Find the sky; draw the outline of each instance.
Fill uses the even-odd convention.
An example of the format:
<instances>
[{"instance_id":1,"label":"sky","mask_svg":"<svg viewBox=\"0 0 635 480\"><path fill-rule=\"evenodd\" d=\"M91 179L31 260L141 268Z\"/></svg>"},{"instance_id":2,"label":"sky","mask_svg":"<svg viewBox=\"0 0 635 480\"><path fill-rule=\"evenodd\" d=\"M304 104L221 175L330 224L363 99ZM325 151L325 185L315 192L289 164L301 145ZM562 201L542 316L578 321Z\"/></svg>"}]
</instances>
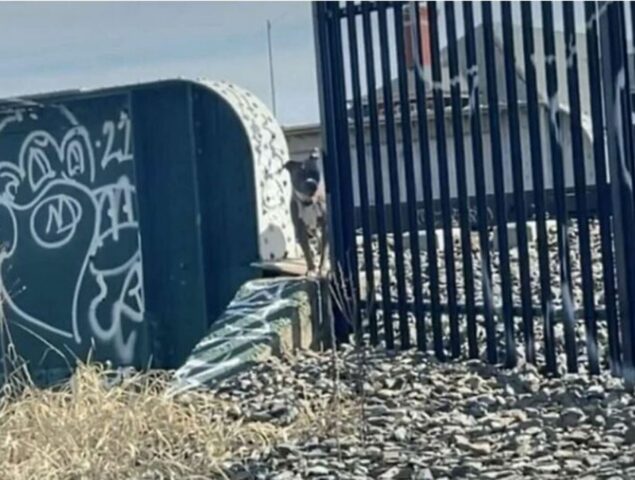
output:
<instances>
[{"instance_id":1,"label":"sky","mask_svg":"<svg viewBox=\"0 0 635 480\"><path fill-rule=\"evenodd\" d=\"M271 108L271 96L267 49L266 19L271 21L277 116L284 126L315 122L319 120L311 5L307 2L134 2L84 2L80 3L64 2L0 2L0 30L3 40L0 44L0 98L78 88L110 86L180 77L231 81L251 91Z\"/></svg>"},{"instance_id":2,"label":"sky","mask_svg":"<svg viewBox=\"0 0 635 480\"><path fill-rule=\"evenodd\" d=\"M230 81L249 90L272 108L272 102L267 47L266 20L271 20L277 119L285 126L319 122L318 97L311 6L309 2L260 2L0 2L0 30L3 40L0 44L0 98L79 88L103 87L180 77ZM554 18L556 29L562 29L561 2L557 2ZM445 45L443 8L439 8L441 47ZM576 7L577 27L583 28L582 3ZM463 34L461 8L457 10L458 35ZM536 26L540 25L539 4L534 4ZM517 4L514 8L514 23L520 23ZM494 3L495 21L498 16L499 4ZM475 9L476 22L480 23L480 11Z\"/></svg>"}]
</instances>

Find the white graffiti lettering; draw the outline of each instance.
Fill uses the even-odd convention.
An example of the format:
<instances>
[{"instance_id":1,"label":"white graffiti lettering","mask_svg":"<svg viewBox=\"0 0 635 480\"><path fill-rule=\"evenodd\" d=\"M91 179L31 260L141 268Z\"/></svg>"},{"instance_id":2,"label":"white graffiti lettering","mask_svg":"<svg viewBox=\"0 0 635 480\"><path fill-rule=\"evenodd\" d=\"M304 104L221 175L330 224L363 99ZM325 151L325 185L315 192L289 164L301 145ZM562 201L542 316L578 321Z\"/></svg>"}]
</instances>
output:
<instances>
[{"instance_id":1,"label":"white graffiti lettering","mask_svg":"<svg viewBox=\"0 0 635 480\"><path fill-rule=\"evenodd\" d=\"M122 113L118 122L108 121L104 123L102 131L106 139L106 146L101 163L102 168L107 167L110 162L114 160L119 163L126 161L132 160L133 157L130 149L131 127L131 123L127 115ZM118 149L114 148L116 136L118 132L123 132L124 137L123 142L123 147Z\"/></svg>"},{"instance_id":2,"label":"white graffiti lettering","mask_svg":"<svg viewBox=\"0 0 635 480\"><path fill-rule=\"evenodd\" d=\"M20 124L24 137L13 159L3 150L3 160L0 164L0 207L9 212L10 225L3 226L5 250L0 253L0 288L9 320L67 339L73 339L76 345L105 345L123 364L133 361L145 312L140 244L136 210L136 191L132 179L131 121L123 110L113 119L105 119L91 141L91 132L66 108L59 107L54 111L60 114L53 129L42 124L43 115L24 115L21 109L0 118L0 149L10 148L1 143L3 130L9 125ZM49 288L51 278L70 287L66 298L55 298L55 306L38 297L38 291ZM32 261L40 265L63 265L62 269L50 272L50 278L33 269ZM21 295L12 295L15 284L22 286ZM28 104L30 108L52 108ZM55 116L49 109L48 118Z\"/></svg>"},{"instance_id":3,"label":"white graffiti lettering","mask_svg":"<svg viewBox=\"0 0 635 480\"><path fill-rule=\"evenodd\" d=\"M56 248L67 243L73 237L76 228L81 218L82 210L81 206L78 201L71 197L63 194L51 196L47 198L33 209L31 216L31 223L30 227L33 238L40 247L47 248ZM45 222L40 222L40 226L44 229L37 227L38 217L44 217Z\"/></svg>"}]
</instances>

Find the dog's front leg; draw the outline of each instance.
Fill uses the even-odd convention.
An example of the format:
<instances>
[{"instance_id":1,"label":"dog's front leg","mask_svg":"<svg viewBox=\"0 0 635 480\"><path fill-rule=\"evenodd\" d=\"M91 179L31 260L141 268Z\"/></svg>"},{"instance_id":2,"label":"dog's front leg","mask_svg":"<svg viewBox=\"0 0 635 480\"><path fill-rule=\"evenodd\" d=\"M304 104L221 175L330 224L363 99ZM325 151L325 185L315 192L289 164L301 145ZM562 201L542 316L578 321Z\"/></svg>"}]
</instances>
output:
<instances>
[{"instance_id":1,"label":"dog's front leg","mask_svg":"<svg viewBox=\"0 0 635 480\"><path fill-rule=\"evenodd\" d=\"M328 251L328 242L326 221L323 220L321 227L320 249L319 270L319 275L324 275L323 268L327 259Z\"/></svg>"},{"instance_id":2,"label":"dog's front leg","mask_svg":"<svg viewBox=\"0 0 635 480\"><path fill-rule=\"evenodd\" d=\"M300 229L300 232L298 232L298 240L304 255L307 266L307 274L315 271L315 265L313 257L313 253L310 247L308 235L305 229Z\"/></svg>"},{"instance_id":3,"label":"dog's front leg","mask_svg":"<svg viewBox=\"0 0 635 480\"><path fill-rule=\"evenodd\" d=\"M302 250L307 266L307 274L313 272L315 269L315 265L312 251L310 245L308 233L304 225L299 223L296 227L296 236Z\"/></svg>"},{"instance_id":4,"label":"dog's front leg","mask_svg":"<svg viewBox=\"0 0 635 480\"><path fill-rule=\"evenodd\" d=\"M314 271L315 267L313 259L313 255L310 247L308 233L305 225L300 217L300 211L297 202L292 201L290 207L291 218L294 228L296 239L302 250L307 266L307 274Z\"/></svg>"}]
</instances>

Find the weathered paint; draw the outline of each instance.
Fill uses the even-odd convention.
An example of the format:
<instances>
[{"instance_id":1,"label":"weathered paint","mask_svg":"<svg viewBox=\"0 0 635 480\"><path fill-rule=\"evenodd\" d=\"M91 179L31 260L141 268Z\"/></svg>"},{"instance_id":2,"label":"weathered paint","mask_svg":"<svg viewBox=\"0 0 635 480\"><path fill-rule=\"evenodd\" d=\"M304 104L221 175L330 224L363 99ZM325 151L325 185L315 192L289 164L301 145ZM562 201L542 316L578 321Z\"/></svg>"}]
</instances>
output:
<instances>
[{"instance_id":1,"label":"weathered paint","mask_svg":"<svg viewBox=\"0 0 635 480\"><path fill-rule=\"evenodd\" d=\"M233 296L239 285L258 274L249 264L261 260L276 260L296 255L287 202L290 188L286 172L280 168L289 156L282 131L267 109L252 94L226 82L193 82L177 80L99 90L66 92L9 100L0 104L0 241L4 247L0 257L0 289L8 333L5 338L38 374L63 375L76 358L108 359L117 365L172 367L180 363Z\"/></svg>"},{"instance_id":2,"label":"weathered paint","mask_svg":"<svg viewBox=\"0 0 635 480\"><path fill-rule=\"evenodd\" d=\"M304 278L280 277L273 279L259 279L248 282L239 289L234 298L207 334L196 346L184 364L175 373L171 390L173 394L214 386L219 382L273 356L299 349L317 348L321 340L318 320L318 284L316 280Z\"/></svg>"}]
</instances>

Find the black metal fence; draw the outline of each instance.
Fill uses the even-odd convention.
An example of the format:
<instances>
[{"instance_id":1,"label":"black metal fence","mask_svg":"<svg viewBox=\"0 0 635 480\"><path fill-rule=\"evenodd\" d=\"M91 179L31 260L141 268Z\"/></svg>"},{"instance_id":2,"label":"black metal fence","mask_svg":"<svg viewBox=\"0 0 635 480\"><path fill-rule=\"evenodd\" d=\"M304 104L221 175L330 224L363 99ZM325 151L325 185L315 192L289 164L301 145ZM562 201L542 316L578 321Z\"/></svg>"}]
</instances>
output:
<instances>
[{"instance_id":1,"label":"black metal fence","mask_svg":"<svg viewBox=\"0 0 635 480\"><path fill-rule=\"evenodd\" d=\"M631 87L635 74L628 44L634 41L635 7L619 2L472 3L468 2L316 2L314 8L325 174L330 216L333 260L353 282L359 303L377 305L357 321L374 345L383 342L388 349L415 347L444 359L466 355L513 367L520 356L552 373L585 369L596 374L604 367L634 383L635 215L632 172L634 155Z\"/></svg>"}]
</instances>

